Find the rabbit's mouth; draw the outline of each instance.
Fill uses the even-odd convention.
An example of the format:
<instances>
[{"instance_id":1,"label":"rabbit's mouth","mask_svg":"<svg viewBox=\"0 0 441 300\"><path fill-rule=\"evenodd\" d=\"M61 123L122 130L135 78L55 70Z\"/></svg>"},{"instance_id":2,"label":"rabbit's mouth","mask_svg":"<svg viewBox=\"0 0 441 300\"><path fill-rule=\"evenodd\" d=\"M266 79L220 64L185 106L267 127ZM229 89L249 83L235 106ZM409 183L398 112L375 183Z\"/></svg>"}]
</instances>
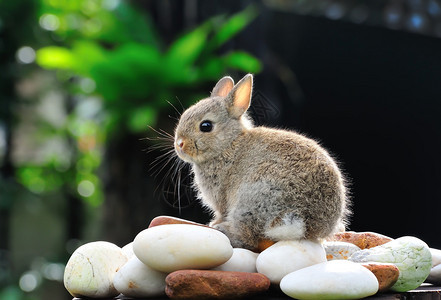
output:
<instances>
[{"instance_id":1,"label":"rabbit's mouth","mask_svg":"<svg viewBox=\"0 0 441 300\"><path fill-rule=\"evenodd\" d=\"M181 138L180 138L176 140L175 145L175 152L177 153L178 157L184 161L192 163L193 162L194 162L193 156L190 154L193 152L192 149L189 149L188 144L188 142ZM197 148L196 151L197 153Z\"/></svg>"}]
</instances>

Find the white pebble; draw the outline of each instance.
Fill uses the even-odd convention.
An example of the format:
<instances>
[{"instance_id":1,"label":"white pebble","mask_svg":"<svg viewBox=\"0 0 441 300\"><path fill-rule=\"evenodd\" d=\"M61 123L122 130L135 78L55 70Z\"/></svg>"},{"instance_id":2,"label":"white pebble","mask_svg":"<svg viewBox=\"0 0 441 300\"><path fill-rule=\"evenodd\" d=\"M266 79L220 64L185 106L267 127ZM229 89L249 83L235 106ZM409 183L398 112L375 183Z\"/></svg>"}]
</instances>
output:
<instances>
[{"instance_id":1,"label":"white pebble","mask_svg":"<svg viewBox=\"0 0 441 300\"><path fill-rule=\"evenodd\" d=\"M323 244L326 254L327 259L330 260L335 260L342 259L347 260L354 253L362 249L359 248L359 247L351 243L346 242L334 241L325 241Z\"/></svg>"},{"instance_id":2,"label":"white pebble","mask_svg":"<svg viewBox=\"0 0 441 300\"><path fill-rule=\"evenodd\" d=\"M123 253L125 254L128 259L131 259L132 256L134 256L133 247L133 242L132 242L128 244L123 247L122 248Z\"/></svg>"},{"instance_id":3,"label":"white pebble","mask_svg":"<svg viewBox=\"0 0 441 300\"><path fill-rule=\"evenodd\" d=\"M280 241L271 246L259 254L256 263L257 271L265 275L270 279L271 283L278 284L284 276L294 271L316 264L326 261L326 256L324 248L320 243L307 240L301 240L297 241Z\"/></svg>"},{"instance_id":4,"label":"white pebble","mask_svg":"<svg viewBox=\"0 0 441 300\"><path fill-rule=\"evenodd\" d=\"M71 295L75 297L109 298L117 296L120 293L113 287L113 279L117 271L127 262L127 258L123 253L120 247L108 242L100 241L96 241L80 246L71 256L65 268L64 279L64 285Z\"/></svg>"},{"instance_id":5,"label":"white pebble","mask_svg":"<svg viewBox=\"0 0 441 300\"><path fill-rule=\"evenodd\" d=\"M211 228L199 226L183 224L170 224L152 227L142 231L136 237L133 243L133 249L135 254L142 262L155 269L162 272L171 272L183 269L209 269L221 265L230 259L233 253L233 249L227 236L220 232Z\"/></svg>"},{"instance_id":6,"label":"white pebble","mask_svg":"<svg viewBox=\"0 0 441 300\"><path fill-rule=\"evenodd\" d=\"M213 270L227 271L246 272L255 273L257 272L256 265L256 260L258 256L258 253L253 252L249 250L241 248L234 248L232 257L225 263L217 267L213 268Z\"/></svg>"},{"instance_id":7,"label":"white pebble","mask_svg":"<svg viewBox=\"0 0 441 300\"><path fill-rule=\"evenodd\" d=\"M287 275L281 280L280 287L285 294L291 297L298 299L358 299L373 295L378 291L379 285L375 275L366 268L356 263L344 260L333 260L307 267L291 273Z\"/></svg>"},{"instance_id":8,"label":"white pebble","mask_svg":"<svg viewBox=\"0 0 441 300\"><path fill-rule=\"evenodd\" d=\"M113 282L116 289L121 293L129 297L148 297L159 296L165 294L165 280L167 273L157 271L149 267L143 263L134 255L116 274Z\"/></svg>"},{"instance_id":9,"label":"white pebble","mask_svg":"<svg viewBox=\"0 0 441 300\"><path fill-rule=\"evenodd\" d=\"M430 250L432 257L432 265L429 276L426 280L426 282L427 282L438 285L441 284L441 250L432 248L430 248Z\"/></svg>"}]
</instances>

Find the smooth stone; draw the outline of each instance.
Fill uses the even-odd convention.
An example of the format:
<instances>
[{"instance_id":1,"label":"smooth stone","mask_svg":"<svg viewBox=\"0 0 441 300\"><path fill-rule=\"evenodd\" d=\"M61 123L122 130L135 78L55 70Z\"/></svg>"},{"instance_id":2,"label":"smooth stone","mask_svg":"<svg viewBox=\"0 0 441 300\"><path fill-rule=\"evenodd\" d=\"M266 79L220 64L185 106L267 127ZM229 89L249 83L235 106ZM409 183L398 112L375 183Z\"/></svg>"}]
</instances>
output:
<instances>
[{"instance_id":1,"label":"smooth stone","mask_svg":"<svg viewBox=\"0 0 441 300\"><path fill-rule=\"evenodd\" d=\"M212 227L199 223L179 218L167 216L158 216L153 219L150 223L148 228L149 228L162 225L179 224L185 224L206 227L215 229ZM256 249L252 250L259 253L261 252L275 243L275 242L268 239L262 239L258 241L258 245Z\"/></svg>"},{"instance_id":2,"label":"smooth stone","mask_svg":"<svg viewBox=\"0 0 441 300\"><path fill-rule=\"evenodd\" d=\"M259 254L256 261L256 267L258 272L264 274L270 279L271 283L278 284L284 276L294 271L316 264L326 261L326 254L324 248L320 243L307 240L300 240L298 241L280 241L271 246Z\"/></svg>"},{"instance_id":3,"label":"smooth stone","mask_svg":"<svg viewBox=\"0 0 441 300\"><path fill-rule=\"evenodd\" d=\"M130 297L146 297L159 296L165 294L165 280L167 273L157 271L149 267L143 263L134 255L126 264L124 264L114 277L113 283L115 288L124 295Z\"/></svg>"},{"instance_id":4,"label":"smooth stone","mask_svg":"<svg viewBox=\"0 0 441 300\"><path fill-rule=\"evenodd\" d=\"M133 242L132 242L128 244L123 247L122 248L123 253L125 254L128 259L131 259L133 255L134 257L133 246Z\"/></svg>"},{"instance_id":5,"label":"smooth stone","mask_svg":"<svg viewBox=\"0 0 441 300\"><path fill-rule=\"evenodd\" d=\"M397 282L399 275L399 269L394 264L388 263L380 263L372 262L370 263L361 263L361 265L371 271L376 277L379 283L379 292L384 292L388 290Z\"/></svg>"},{"instance_id":6,"label":"smooth stone","mask_svg":"<svg viewBox=\"0 0 441 300\"><path fill-rule=\"evenodd\" d=\"M331 237L330 241L338 241L351 243L357 246L361 249L367 249L375 247L384 244L393 240L393 239L384 235L378 233L372 232L354 232L351 231L347 232L340 232L335 234Z\"/></svg>"},{"instance_id":7,"label":"smooth stone","mask_svg":"<svg viewBox=\"0 0 441 300\"><path fill-rule=\"evenodd\" d=\"M441 250L433 248L429 248L430 251L432 256L432 266L436 266L441 264Z\"/></svg>"},{"instance_id":8,"label":"smooth stone","mask_svg":"<svg viewBox=\"0 0 441 300\"><path fill-rule=\"evenodd\" d=\"M102 241L98 241L83 245L76 249L66 264L64 276L64 285L71 295L75 297L108 298L117 296L120 293L114 288L113 281L116 272L127 262L127 258L119 247L111 243Z\"/></svg>"},{"instance_id":9,"label":"smooth stone","mask_svg":"<svg viewBox=\"0 0 441 300\"><path fill-rule=\"evenodd\" d=\"M257 249L254 250L259 253L260 253L276 243L277 242L267 239L262 239L258 241L258 244Z\"/></svg>"},{"instance_id":10,"label":"smooth stone","mask_svg":"<svg viewBox=\"0 0 441 300\"><path fill-rule=\"evenodd\" d=\"M179 218L168 216L159 216L152 219L152 220L149 225L149 228L162 225L179 224L195 225L198 226L209 227L209 226L191 221Z\"/></svg>"},{"instance_id":11,"label":"smooth stone","mask_svg":"<svg viewBox=\"0 0 441 300\"><path fill-rule=\"evenodd\" d=\"M376 262L391 263L396 265L400 272L398 280L390 289L397 292L405 292L419 287L426 279L430 272L432 264L432 257L429 248L425 242L415 237L405 236L379 246L373 248L361 250L353 254L349 260L356 262Z\"/></svg>"},{"instance_id":12,"label":"smooth stone","mask_svg":"<svg viewBox=\"0 0 441 300\"><path fill-rule=\"evenodd\" d=\"M149 228L140 232L136 237L133 243L133 249L135 254L142 262L159 271L167 273L183 269L209 269L220 265L228 261L231 257L233 253L233 249L227 236L220 232L214 229L206 227L183 224L171 224L169 225L157 226Z\"/></svg>"},{"instance_id":13,"label":"smooth stone","mask_svg":"<svg viewBox=\"0 0 441 300\"><path fill-rule=\"evenodd\" d=\"M346 260L333 260L307 267L291 273L287 275L281 280L280 287L285 294L293 298L300 299L358 299L373 295L377 293L379 285L377 279L372 272L360 265Z\"/></svg>"},{"instance_id":14,"label":"smooth stone","mask_svg":"<svg viewBox=\"0 0 441 300\"><path fill-rule=\"evenodd\" d=\"M241 248L234 248L232 257L225 263L217 267L213 268L213 270L226 271L246 272L253 273L257 273L256 265L256 261L258 256L258 253L253 252L249 250Z\"/></svg>"},{"instance_id":15,"label":"smooth stone","mask_svg":"<svg viewBox=\"0 0 441 300\"><path fill-rule=\"evenodd\" d=\"M331 260L342 259L346 260L354 253L362 249L359 248L359 247L351 243L346 242L330 241L325 241L323 244L326 254L326 256L327 260Z\"/></svg>"},{"instance_id":16,"label":"smooth stone","mask_svg":"<svg viewBox=\"0 0 441 300\"><path fill-rule=\"evenodd\" d=\"M181 270L169 274L166 279L166 293L169 298L174 299L186 299L190 300L207 299L232 299L250 296L264 292L269 289L270 285L269 279L263 275L258 273L236 272L205 270Z\"/></svg>"},{"instance_id":17,"label":"smooth stone","mask_svg":"<svg viewBox=\"0 0 441 300\"><path fill-rule=\"evenodd\" d=\"M431 283L436 285L440 285L441 283L441 265L437 265L437 266L432 267L428 277L427 276L426 282Z\"/></svg>"},{"instance_id":18,"label":"smooth stone","mask_svg":"<svg viewBox=\"0 0 441 300\"><path fill-rule=\"evenodd\" d=\"M432 265L430 273L426 281L427 282L434 284L440 285L441 283L441 250L432 248L430 248L430 250L432 257Z\"/></svg>"}]
</instances>

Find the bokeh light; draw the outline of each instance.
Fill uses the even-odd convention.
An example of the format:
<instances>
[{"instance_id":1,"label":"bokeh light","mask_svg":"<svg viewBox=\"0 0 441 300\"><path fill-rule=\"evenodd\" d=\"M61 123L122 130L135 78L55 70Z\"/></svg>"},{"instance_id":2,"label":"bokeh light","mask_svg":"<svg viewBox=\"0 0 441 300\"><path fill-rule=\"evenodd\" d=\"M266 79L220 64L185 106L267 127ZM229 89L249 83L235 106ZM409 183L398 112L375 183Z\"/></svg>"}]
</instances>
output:
<instances>
[{"instance_id":1,"label":"bokeh light","mask_svg":"<svg viewBox=\"0 0 441 300\"><path fill-rule=\"evenodd\" d=\"M19 288L25 292L31 292L35 290L39 285L41 282L41 276L38 272L34 271L30 271L25 273L20 277L19 282Z\"/></svg>"},{"instance_id":2,"label":"bokeh light","mask_svg":"<svg viewBox=\"0 0 441 300\"><path fill-rule=\"evenodd\" d=\"M25 64L29 64L34 62L36 57L36 54L34 49L28 46L24 46L20 48L19 48L16 53L16 58L19 63Z\"/></svg>"},{"instance_id":3,"label":"bokeh light","mask_svg":"<svg viewBox=\"0 0 441 300\"><path fill-rule=\"evenodd\" d=\"M39 22L40 26L44 29L50 31L54 31L58 29L60 25L60 21L58 17L56 15L52 14L44 14L40 17Z\"/></svg>"},{"instance_id":4,"label":"bokeh light","mask_svg":"<svg viewBox=\"0 0 441 300\"><path fill-rule=\"evenodd\" d=\"M95 191L95 186L91 181L87 180L82 180L78 185L77 190L80 195L84 197L88 197L92 196Z\"/></svg>"}]
</instances>

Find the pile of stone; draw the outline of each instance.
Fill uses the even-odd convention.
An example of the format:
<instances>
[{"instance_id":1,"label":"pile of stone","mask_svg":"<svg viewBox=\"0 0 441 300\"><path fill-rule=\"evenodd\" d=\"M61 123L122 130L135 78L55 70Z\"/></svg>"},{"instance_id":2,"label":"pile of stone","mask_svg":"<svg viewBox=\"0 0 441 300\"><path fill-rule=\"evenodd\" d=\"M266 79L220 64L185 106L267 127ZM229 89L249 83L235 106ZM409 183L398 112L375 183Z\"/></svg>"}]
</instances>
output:
<instances>
[{"instance_id":1,"label":"pile of stone","mask_svg":"<svg viewBox=\"0 0 441 300\"><path fill-rule=\"evenodd\" d=\"M133 298L148 298L166 294L170 299L227 299L245 297L265 292L272 286L280 289L288 296L298 299L358 299L390 290L401 292L417 288L426 280L435 283L441 283L441 251L429 248L424 242L414 237L402 237L394 240L381 234L346 232L337 234L330 240L322 243L305 240L272 242L263 240L256 252L238 248L233 249L226 235L210 227L180 219L162 216L154 219L148 228L137 235L133 242L121 248L111 243L101 241L89 243L80 247L73 253L66 266L64 278L65 288L75 297L100 298L112 298L121 294Z\"/></svg>"}]
</instances>

